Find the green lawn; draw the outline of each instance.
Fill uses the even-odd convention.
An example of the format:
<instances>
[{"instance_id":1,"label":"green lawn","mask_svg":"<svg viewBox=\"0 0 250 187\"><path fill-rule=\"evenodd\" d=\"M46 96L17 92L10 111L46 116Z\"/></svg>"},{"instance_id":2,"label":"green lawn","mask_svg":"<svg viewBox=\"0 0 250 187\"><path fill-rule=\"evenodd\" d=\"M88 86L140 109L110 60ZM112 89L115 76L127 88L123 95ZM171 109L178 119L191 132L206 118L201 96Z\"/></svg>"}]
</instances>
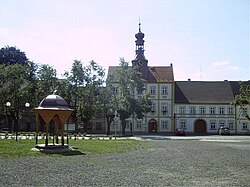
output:
<instances>
[{"instance_id":1,"label":"green lawn","mask_svg":"<svg viewBox=\"0 0 250 187\"><path fill-rule=\"evenodd\" d=\"M135 150L138 149L142 149L146 148L147 144L147 142L132 140L124 139L122 140L70 140L70 141L69 145L73 147L75 151L71 153L61 154L53 154L53 156L58 155L58 156L65 155L69 156L70 155L75 155L81 153L101 154L112 153L122 153ZM13 139L1 139L0 142L0 157L15 157L30 156L34 156L49 155L47 154L30 150L35 147L35 140L18 140L17 142ZM39 143L44 143L44 140L39 140Z\"/></svg>"}]
</instances>

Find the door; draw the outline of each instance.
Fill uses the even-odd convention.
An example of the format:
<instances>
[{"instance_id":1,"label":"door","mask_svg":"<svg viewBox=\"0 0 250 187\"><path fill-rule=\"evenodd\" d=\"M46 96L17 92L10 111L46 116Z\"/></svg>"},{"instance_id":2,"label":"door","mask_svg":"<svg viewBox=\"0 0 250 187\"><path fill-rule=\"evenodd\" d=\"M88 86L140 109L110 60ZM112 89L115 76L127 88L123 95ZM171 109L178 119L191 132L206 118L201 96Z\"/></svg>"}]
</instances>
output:
<instances>
[{"instance_id":1,"label":"door","mask_svg":"<svg viewBox=\"0 0 250 187\"><path fill-rule=\"evenodd\" d=\"M148 123L148 132L151 133L156 133L157 131L157 121L155 119L151 119Z\"/></svg>"},{"instance_id":2,"label":"door","mask_svg":"<svg viewBox=\"0 0 250 187\"><path fill-rule=\"evenodd\" d=\"M195 121L194 128L194 132L197 133L206 133L207 132L207 128L206 121L201 119L199 119Z\"/></svg>"}]
</instances>

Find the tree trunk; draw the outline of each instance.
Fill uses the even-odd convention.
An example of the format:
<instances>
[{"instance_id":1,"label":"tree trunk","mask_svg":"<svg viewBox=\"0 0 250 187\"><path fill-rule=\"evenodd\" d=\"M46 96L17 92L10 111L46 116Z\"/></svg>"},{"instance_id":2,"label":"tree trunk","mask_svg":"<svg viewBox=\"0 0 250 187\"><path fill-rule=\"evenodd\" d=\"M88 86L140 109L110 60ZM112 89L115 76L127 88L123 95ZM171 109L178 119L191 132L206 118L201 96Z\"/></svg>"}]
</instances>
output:
<instances>
[{"instance_id":1,"label":"tree trunk","mask_svg":"<svg viewBox=\"0 0 250 187\"><path fill-rule=\"evenodd\" d=\"M110 135L110 130L111 124L110 117L106 116L107 126L107 135Z\"/></svg>"},{"instance_id":2,"label":"tree trunk","mask_svg":"<svg viewBox=\"0 0 250 187\"><path fill-rule=\"evenodd\" d=\"M125 135L126 123L125 119L121 119L122 131L122 135Z\"/></svg>"}]
</instances>

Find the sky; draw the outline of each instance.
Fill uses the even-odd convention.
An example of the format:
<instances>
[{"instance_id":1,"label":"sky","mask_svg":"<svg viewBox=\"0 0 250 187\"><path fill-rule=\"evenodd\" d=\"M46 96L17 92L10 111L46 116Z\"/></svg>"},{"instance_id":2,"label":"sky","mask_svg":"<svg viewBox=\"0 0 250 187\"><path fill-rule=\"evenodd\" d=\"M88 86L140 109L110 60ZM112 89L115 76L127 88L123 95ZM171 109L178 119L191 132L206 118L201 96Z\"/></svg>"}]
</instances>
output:
<instances>
[{"instance_id":1,"label":"sky","mask_svg":"<svg viewBox=\"0 0 250 187\"><path fill-rule=\"evenodd\" d=\"M48 64L56 68L59 78L66 71L70 71L74 59L80 60L85 66L93 59L107 71L109 66L118 66L120 57L131 63L135 56L135 35L138 31L139 18L141 23L141 30L145 35L145 55L149 66L168 66L173 63L174 77L176 81L186 80L203 81L244 80L250 80L250 51L249 44L250 0L244 0L0 0L0 48L8 46L14 46L23 51L30 60L39 64Z\"/></svg>"}]
</instances>

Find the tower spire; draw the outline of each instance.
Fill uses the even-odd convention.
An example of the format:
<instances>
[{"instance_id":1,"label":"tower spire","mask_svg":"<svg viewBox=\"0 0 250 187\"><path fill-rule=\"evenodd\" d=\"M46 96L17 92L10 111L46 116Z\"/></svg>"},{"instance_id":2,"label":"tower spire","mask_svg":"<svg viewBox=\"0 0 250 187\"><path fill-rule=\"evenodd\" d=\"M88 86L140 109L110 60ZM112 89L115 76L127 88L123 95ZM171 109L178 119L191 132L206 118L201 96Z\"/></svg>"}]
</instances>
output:
<instances>
[{"instance_id":1,"label":"tower spire","mask_svg":"<svg viewBox=\"0 0 250 187\"><path fill-rule=\"evenodd\" d=\"M139 32L141 32L141 26L140 17L139 20Z\"/></svg>"}]
</instances>

